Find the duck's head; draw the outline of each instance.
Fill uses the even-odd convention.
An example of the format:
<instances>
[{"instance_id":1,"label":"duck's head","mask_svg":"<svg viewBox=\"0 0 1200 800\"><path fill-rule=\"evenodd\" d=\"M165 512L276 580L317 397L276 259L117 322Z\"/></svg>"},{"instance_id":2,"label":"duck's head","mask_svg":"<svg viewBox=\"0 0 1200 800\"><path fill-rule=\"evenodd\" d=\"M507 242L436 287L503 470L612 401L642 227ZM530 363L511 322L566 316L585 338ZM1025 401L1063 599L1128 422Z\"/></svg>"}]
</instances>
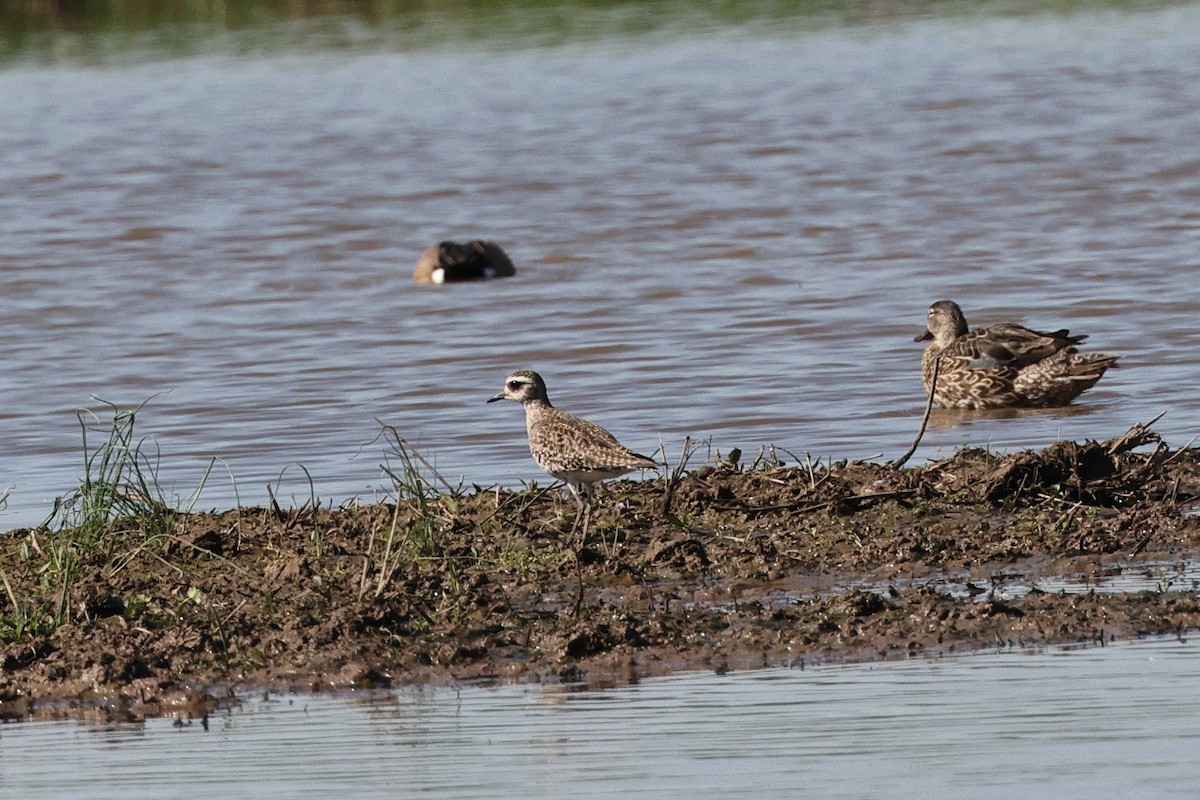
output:
<instances>
[{"instance_id":1,"label":"duck's head","mask_svg":"<svg viewBox=\"0 0 1200 800\"><path fill-rule=\"evenodd\" d=\"M940 300L931 305L927 314L927 328L925 332L915 337L914 341L924 341L935 340L945 344L967 333L968 327L964 314L958 304L949 300Z\"/></svg>"}]
</instances>

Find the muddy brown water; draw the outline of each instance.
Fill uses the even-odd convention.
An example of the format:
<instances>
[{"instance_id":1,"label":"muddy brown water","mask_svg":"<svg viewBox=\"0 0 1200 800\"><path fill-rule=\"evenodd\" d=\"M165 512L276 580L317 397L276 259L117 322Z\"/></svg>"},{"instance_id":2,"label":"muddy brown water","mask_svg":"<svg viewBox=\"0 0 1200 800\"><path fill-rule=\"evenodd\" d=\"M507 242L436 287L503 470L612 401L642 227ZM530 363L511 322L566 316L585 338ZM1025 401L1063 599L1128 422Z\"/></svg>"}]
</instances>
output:
<instances>
[{"instance_id":1,"label":"muddy brown water","mask_svg":"<svg viewBox=\"0 0 1200 800\"><path fill-rule=\"evenodd\" d=\"M323 696L249 696L237 707L178 728L169 718L136 723L40 722L0 727L0 785L6 796L26 798L153 798L195 792L257 798L323 798L346 790L361 798L612 797L697 797L927 798L967 792L975 798L1008 798L1023 792L1056 797L1186 798L1194 796L1200 765L1193 755L1200 732L1200 710L1194 689L1200 667L1196 643L1166 639L1081 649L1055 649L857 666L680 675L604 691L548 690L536 687L428 688L347 698Z\"/></svg>"},{"instance_id":2,"label":"muddy brown water","mask_svg":"<svg viewBox=\"0 0 1200 800\"><path fill-rule=\"evenodd\" d=\"M198 508L265 502L268 482L282 498L308 499L307 469L322 500L379 496L377 417L393 425L455 481L512 486L541 476L526 452L519 409L483 405L513 367L538 368L558 405L600 421L637 450L677 452L685 436L752 453L765 444L816 457L895 456L909 444L922 405L915 334L932 299L954 297L977 324L1009 318L1091 334L1090 347L1124 355L1122 365L1071 409L1005 418L938 413L916 461L971 443L1003 450L1112 435L1166 410L1157 429L1178 447L1197 431L1197 269L1200 103L1200 8L1185 5L1158 11L920 20L773 34L754 28L528 47L212 55L96 66L18 64L0 71L0 285L6 320L0 328L0 488L10 489L0 527L36 524L83 475L77 408L103 409L93 396L129 407L153 396L138 423L163 451L159 477L170 496L189 497L210 459L220 459ZM518 278L485 286L416 288L407 281L414 258L433 240L484 235L504 243L519 267Z\"/></svg>"}]
</instances>

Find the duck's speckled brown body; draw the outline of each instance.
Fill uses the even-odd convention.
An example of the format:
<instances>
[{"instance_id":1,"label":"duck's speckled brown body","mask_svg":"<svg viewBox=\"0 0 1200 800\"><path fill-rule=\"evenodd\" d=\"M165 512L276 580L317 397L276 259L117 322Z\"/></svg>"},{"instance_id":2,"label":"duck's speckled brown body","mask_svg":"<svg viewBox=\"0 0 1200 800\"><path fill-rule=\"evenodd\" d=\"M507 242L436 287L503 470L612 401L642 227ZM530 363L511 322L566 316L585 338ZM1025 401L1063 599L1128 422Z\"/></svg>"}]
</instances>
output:
<instances>
[{"instance_id":1,"label":"duck's speckled brown body","mask_svg":"<svg viewBox=\"0 0 1200 800\"><path fill-rule=\"evenodd\" d=\"M1069 404L1074 398L1097 383L1108 368L1116 366L1117 356L1098 353L1081 353L1076 347L1087 335L1072 335L1065 329L1047 333L1030 329L1014 323L1003 323L969 332L962 309L953 301L943 300L933 304L928 312L927 331L917 341L932 340L922 356L922 375L926 393L930 391L935 359L941 357L935 402L946 408L982 409L1061 406Z\"/></svg>"}]
</instances>

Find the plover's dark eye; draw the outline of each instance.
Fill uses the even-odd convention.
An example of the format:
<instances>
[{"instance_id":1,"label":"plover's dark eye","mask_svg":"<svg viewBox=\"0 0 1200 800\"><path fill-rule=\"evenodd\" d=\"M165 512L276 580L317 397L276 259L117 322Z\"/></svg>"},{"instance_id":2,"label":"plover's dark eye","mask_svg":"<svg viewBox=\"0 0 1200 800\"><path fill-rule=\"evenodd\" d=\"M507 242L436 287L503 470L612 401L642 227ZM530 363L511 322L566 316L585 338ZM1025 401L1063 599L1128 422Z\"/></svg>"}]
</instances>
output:
<instances>
[{"instance_id":1,"label":"plover's dark eye","mask_svg":"<svg viewBox=\"0 0 1200 800\"><path fill-rule=\"evenodd\" d=\"M517 381L509 381L506 388L510 391L516 391L520 388L521 384Z\"/></svg>"}]
</instances>

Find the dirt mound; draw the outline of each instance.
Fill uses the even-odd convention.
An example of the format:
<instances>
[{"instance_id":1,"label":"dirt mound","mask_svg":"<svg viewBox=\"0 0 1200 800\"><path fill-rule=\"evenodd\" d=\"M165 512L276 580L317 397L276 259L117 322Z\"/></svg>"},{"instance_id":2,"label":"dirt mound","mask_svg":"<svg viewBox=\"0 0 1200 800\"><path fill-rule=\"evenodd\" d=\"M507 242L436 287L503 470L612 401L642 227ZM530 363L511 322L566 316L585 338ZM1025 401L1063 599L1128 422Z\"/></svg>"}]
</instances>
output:
<instances>
[{"instance_id":1,"label":"dirt mound","mask_svg":"<svg viewBox=\"0 0 1200 800\"><path fill-rule=\"evenodd\" d=\"M944 461L905 470L875 463L714 465L652 481L609 484L579 537L572 500L556 488L436 493L427 482L398 483L395 504L334 508L246 509L145 520L123 517L102 530L18 530L1 537L3 590L0 594L0 714L12 719L98 708L112 715L202 714L238 687L264 686L313 690L457 680L583 680L600 685L683 668L738 668L826 659L875 658L940 650L1089 640L1186 630L1200 624L1200 599L1165 578L1158 590L1123 594L1026 592L1010 598L996 588L1012 576L1109 575L1136 565L1184 561L1200 554L1200 520L1191 512L1200 495L1200 450L1172 450L1140 426L1109 442L1060 442L1042 451L1003 455L967 449Z\"/></svg>"}]
</instances>

